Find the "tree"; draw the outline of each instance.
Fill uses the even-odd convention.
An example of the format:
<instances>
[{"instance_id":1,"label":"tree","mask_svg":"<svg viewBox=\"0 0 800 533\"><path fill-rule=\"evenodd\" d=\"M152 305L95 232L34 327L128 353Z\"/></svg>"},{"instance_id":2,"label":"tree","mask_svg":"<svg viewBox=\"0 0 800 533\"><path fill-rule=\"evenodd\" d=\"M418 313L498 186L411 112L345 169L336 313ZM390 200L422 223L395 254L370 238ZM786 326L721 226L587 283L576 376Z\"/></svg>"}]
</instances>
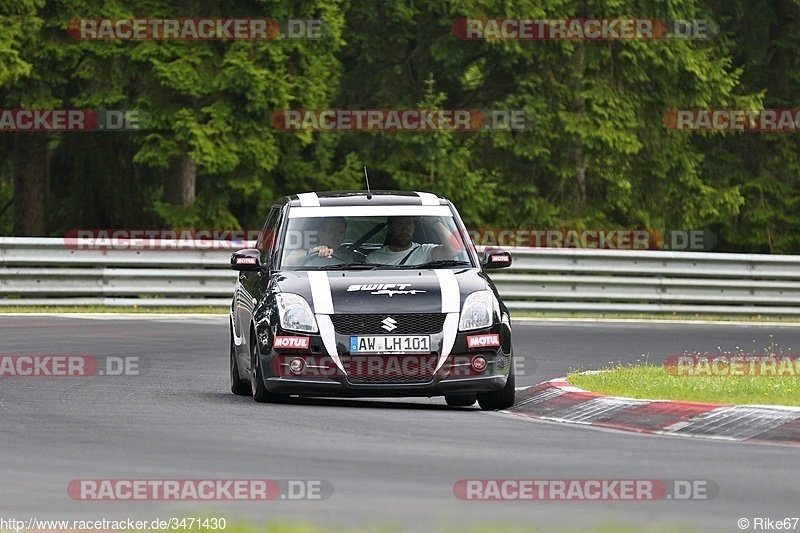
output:
<instances>
[{"instance_id":1,"label":"tree","mask_svg":"<svg viewBox=\"0 0 800 533\"><path fill-rule=\"evenodd\" d=\"M738 215L714 227L721 236L721 246L733 251L769 253L800 253L800 206L797 201L800 190L800 140L795 132L747 132L727 137L724 142L706 141L700 149L718 155L708 160L708 171L713 171L739 187L744 199L743 207ZM733 63L744 72L741 77L742 86L763 95L763 109L795 109L800 107L800 2L789 0L749 2L734 0L719 0L711 2L714 15L721 23L731 41L735 41L732 51Z\"/></svg>"},{"instance_id":2,"label":"tree","mask_svg":"<svg viewBox=\"0 0 800 533\"><path fill-rule=\"evenodd\" d=\"M4 107L25 104L35 106L40 102L51 100L47 94L23 94L10 88L19 88L33 77L29 87L36 87L34 64L35 54L40 45L37 33L44 22L36 14L44 1L24 0L19 2L7 2L0 4L0 24L4 29L0 34L0 86L7 89L0 97ZM14 236L42 235L45 230L46 218L45 203L47 180L46 154L47 138L43 133L26 136L20 132L10 135L5 135L3 139L7 151L12 153L12 171L14 175ZM24 96L28 101L22 102Z\"/></svg>"},{"instance_id":3,"label":"tree","mask_svg":"<svg viewBox=\"0 0 800 533\"><path fill-rule=\"evenodd\" d=\"M437 94L436 106L454 109L521 109L536 117L532 131L500 131L479 133L352 135L342 137L341 151L376 161L392 161L385 173L401 186L431 188L436 192L467 191L461 207L472 224L534 226L684 228L724 221L737 213L743 200L740 191L703 164L702 145L683 133L667 131L662 118L671 107L690 107L759 105L759 97L739 90L740 71L731 66L728 40L711 41L459 41L451 29L456 19L502 17L554 19L588 17L611 18L643 10L637 2L576 1L545 5L538 2L522 2L502 10L489 0L458 5L417 2L352 3L348 14L349 46L341 53L344 73L339 101L352 107L406 107L428 102L426 95ZM699 0L672 1L669 9L641 15L665 18L702 18L708 12ZM429 178L432 158L451 172L438 173L435 183ZM451 149L440 150L444 138ZM403 152L398 146L414 147ZM435 80L430 89L424 82Z\"/></svg>"}]
</instances>

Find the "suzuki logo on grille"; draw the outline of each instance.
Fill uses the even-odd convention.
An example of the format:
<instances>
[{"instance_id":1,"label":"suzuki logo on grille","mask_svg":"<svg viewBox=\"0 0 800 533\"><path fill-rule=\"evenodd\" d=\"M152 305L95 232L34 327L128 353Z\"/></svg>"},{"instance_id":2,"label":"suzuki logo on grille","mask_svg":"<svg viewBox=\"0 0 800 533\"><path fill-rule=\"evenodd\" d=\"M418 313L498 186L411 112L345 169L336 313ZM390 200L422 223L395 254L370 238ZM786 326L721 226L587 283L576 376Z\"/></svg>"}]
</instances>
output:
<instances>
[{"instance_id":1,"label":"suzuki logo on grille","mask_svg":"<svg viewBox=\"0 0 800 533\"><path fill-rule=\"evenodd\" d=\"M397 322L391 317L386 317L385 319L381 321L382 326L380 326L388 332L390 332L398 328L396 327Z\"/></svg>"}]
</instances>

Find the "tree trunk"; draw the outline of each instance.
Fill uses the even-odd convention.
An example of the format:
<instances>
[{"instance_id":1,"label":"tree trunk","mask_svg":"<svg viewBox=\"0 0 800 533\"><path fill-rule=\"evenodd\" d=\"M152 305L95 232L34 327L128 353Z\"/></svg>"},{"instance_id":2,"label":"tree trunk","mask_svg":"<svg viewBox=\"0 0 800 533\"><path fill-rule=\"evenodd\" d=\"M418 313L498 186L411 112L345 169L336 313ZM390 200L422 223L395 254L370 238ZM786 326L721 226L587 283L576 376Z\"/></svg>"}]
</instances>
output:
<instances>
[{"instance_id":1,"label":"tree trunk","mask_svg":"<svg viewBox=\"0 0 800 533\"><path fill-rule=\"evenodd\" d=\"M572 103L573 111L579 114L582 119L586 111L586 101L581 94L582 90L582 82L585 74L586 52L585 48L582 43L576 43L574 53L571 59L572 67L570 83L570 87L575 97ZM577 210L581 211L585 208L587 200L586 179L586 158L585 158L583 141L576 134L574 155L575 161L576 177L574 204Z\"/></svg>"},{"instance_id":2,"label":"tree trunk","mask_svg":"<svg viewBox=\"0 0 800 533\"><path fill-rule=\"evenodd\" d=\"M46 236L46 204L48 157L47 134L43 132L18 132L14 134L13 153L14 195L14 237L37 237Z\"/></svg>"},{"instance_id":3,"label":"tree trunk","mask_svg":"<svg viewBox=\"0 0 800 533\"><path fill-rule=\"evenodd\" d=\"M196 197L196 180L197 172L196 165L188 155L181 155L170 167L166 182L164 197L166 201L173 205L186 206L190 206L194 204Z\"/></svg>"},{"instance_id":4,"label":"tree trunk","mask_svg":"<svg viewBox=\"0 0 800 533\"><path fill-rule=\"evenodd\" d=\"M770 29L770 43L773 48L774 53L770 59L769 64L770 70L780 74L772 77L769 89L773 99L779 98L784 106L796 95L791 93L790 79L794 60L791 41L788 41L791 23L797 16L797 7L792 0L776 0L774 4L776 21Z\"/></svg>"}]
</instances>

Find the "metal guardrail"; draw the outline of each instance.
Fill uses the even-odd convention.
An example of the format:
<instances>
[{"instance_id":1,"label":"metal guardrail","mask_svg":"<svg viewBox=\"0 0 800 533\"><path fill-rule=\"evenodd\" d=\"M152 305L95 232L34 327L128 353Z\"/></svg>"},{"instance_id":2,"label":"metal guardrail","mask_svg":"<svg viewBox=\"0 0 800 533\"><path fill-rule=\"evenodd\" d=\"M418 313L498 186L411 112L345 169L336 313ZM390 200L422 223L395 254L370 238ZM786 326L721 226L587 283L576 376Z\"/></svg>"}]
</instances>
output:
<instances>
[{"instance_id":1,"label":"metal guardrail","mask_svg":"<svg viewBox=\"0 0 800 533\"><path fill-rule=\"evenodd\" d=\"M0 237L0 305L39 305L62 306L70 305L145 306L229 306L236 281L236 273L229 268L230 253L235 249L225 242L217 250L177 249L150 250L146 249L79 249L75 246L68 246L64 239L52 238L16 238Z\"/></svg>"},{"instance_id":2,"label":"metal guardrail","mask_svg":"<svg viewBox=\"0 0 800 533\"><path fill-rule=\"evenodd\" d=\"M698 313L732 315L800 315L800 256L682 252L567 249L527 249L514 251L514 263L509 271L499 271L491 276L509 308L548 312Z\"/></svg>"},{"instance_id":3,"label":"metal guardrail","mask_svg":"<svg viewBox=\"0 0 800 533\"><path fill-rule=\"evenodd\" d=\"M666 312L747 315L767 314L800 315L800 256L570 249L512 249L514 263L509 269L493 271L491 276L510 309L545 312L662 313ZM33 238L0 238L0 305L221 306L229 306L237 274L229 269L230 248L213 250L81 250L68 248L63 239Z\"/></svg>"}]
</instances>

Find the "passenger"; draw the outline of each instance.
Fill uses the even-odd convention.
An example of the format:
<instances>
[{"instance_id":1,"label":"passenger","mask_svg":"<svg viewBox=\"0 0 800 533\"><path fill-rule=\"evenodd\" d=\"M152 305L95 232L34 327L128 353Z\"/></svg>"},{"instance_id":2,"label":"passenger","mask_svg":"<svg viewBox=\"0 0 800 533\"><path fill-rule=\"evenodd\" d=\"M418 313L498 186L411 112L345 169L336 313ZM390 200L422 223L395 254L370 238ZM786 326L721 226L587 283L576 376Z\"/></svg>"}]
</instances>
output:
<instances>
[{"instance_id":1,"label":"passenger","mask_svg":"<svg viewBox=\"0 0 800 533\"><path fill-rule=\"evenodd\" d=\"M427 243L421 244L413 242L415 224L414 217L394 216L388 219L388 229L389 243L378 250L374 251L367 256L366 263L390 265L417 265L444 259L455 259L460 251L452 246L452 236L446 225L442 222L441 218L435 218L434 227L444 244Z\"/></svg>"}]
</instances>

